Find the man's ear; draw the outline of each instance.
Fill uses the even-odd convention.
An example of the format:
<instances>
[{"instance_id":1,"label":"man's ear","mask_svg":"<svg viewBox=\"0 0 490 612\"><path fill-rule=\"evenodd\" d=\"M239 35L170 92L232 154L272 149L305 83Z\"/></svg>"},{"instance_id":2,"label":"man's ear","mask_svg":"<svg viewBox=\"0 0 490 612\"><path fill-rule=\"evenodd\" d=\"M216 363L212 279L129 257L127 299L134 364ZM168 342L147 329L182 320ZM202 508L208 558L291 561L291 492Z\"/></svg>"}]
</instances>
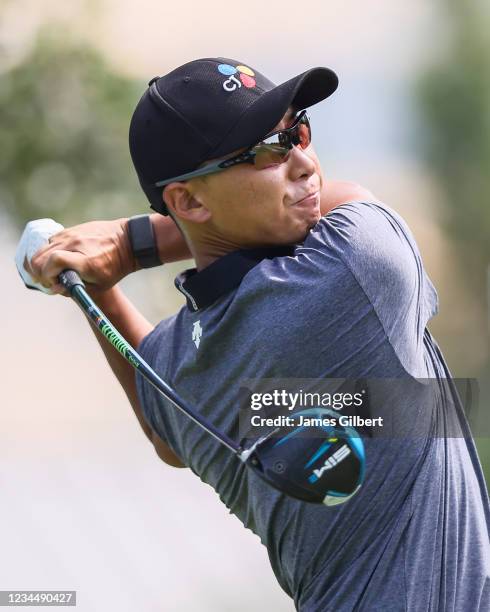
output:
<instances>
[{"instance_id":1,"label":"man's ear","mask_svg":"<svg viewBox=\"0 0 490 612\"><path fill-rule=\"evenodd\" d=\"M192 192L188 183L180 182L174 182L167 185L163 191L162 196L167 207L176 218L193 223L203 223L209 220L211 213L207 207L203 203L200 196Z\"/></svg>"}]
</instances>

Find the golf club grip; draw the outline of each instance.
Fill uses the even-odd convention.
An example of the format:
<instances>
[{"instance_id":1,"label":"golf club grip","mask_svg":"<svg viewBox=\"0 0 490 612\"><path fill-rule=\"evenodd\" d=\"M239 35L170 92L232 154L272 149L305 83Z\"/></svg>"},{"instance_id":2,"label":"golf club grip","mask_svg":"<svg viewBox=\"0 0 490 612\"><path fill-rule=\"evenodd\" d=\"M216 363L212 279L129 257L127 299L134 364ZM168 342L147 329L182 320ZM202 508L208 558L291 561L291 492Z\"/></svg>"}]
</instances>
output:
<instances>
[{"instance_id":1,"label":"golf club grip","mask_svg":"<svg viewBox=\"0 0 490 612\"><path fill-rule=\"evenodd\" d=\"M64 287L66 289L72 293L72 290L77 286L85 287L84 283L79 275L76 271L72 270L64 270L59 274L58 279L59 281Z\"/></svg>"}]
</instances>

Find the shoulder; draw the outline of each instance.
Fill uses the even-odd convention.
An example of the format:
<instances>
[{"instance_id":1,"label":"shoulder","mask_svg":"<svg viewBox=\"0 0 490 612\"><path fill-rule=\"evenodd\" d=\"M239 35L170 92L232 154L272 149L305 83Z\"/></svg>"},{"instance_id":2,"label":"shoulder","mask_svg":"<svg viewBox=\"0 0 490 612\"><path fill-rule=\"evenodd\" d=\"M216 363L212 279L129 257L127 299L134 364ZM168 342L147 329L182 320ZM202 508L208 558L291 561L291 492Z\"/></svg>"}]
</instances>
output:
<instances>
[{"instance_id":1,"label":"shoulder","mask_svg":"<svg viewBox=\"0 0 490 612\"><path fill-rule=\"evenodd\" d=\"M417 287L424 283L425 275L421 258L416 242L408 226L401 216L387 205L378 201L348 201L336 207L324 216L311 231L303 246L315 250L318 261L325 261L325 269L329 268L329 262L335 260L344 265L371 301L376 306L381 302L387 303L386 297L387 292L391 295L389 303L406 301L417 292Z\"/></svg>"},{"instance_id":2,"label":"shoulder","mask_svg":"<svg viewBox=\"0 0 490 612\"><path fill-rule=\"evenodd\" d=\"M399 257L413 259L418 253L415 238L401 215L385 204L379 201L366 198L346 202L338 205L321 218L317 225L313 228L307 240L322 242L328 247L336 251L347 263L353 257L365 256L370 261L385 260L394 264Z\"/></svg>"},{"instance_id":3,"label":"shoulder","mask_svg":"<svg viewBox=\"0 0 490 612\"><path fill-rule=\"evenodd\" d=\"M323 217L313 231L319 230L321 234L328 230L334 237L336 233L340 233L339 238L343 237L350 240L350 244L345 246L355 247L357 242L365 243L396 234L396 229L410 243L414 242L413 236L401 216L379 199L368 189L357 183L346 181L327 181L323 188L321 208Z\"/></svg>"},{"instance_id":4,"label":"shoulder","mask_svg":"<svg viewBox=\"0 0 490 612\"><path fill-rule=\"evenodd\" d=\"M378 201L374 194L368 189L358 183L348 181L330 180L326 180L322 192L322 197L321 204L322 214L326 214L334 208L345 203L350 202L355 200L360 201L368 201L373 202Z\"/></svg>"}]
</instances>

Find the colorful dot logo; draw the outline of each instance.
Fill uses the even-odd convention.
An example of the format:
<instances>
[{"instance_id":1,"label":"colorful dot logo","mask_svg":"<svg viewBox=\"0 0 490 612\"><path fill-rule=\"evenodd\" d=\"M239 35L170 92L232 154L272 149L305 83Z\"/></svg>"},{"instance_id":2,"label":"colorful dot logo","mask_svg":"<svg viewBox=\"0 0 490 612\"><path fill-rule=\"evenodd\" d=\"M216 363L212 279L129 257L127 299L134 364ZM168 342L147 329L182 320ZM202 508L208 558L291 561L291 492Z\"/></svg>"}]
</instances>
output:
<instances>
[{"instance_id":1,"label":"colorful dot logo","mask_svg":"<svg viewBox=\"0 0 490 612\"><path fill-rule=\"evenodd\" d=\"M218 67L218 71L225 76L230 77L225 81L223 83L223 89L228 92L231 92L243 86L248 88L252 88L256 86L256 82L254 78L255 74L253 70L246 66L242 65L234 66L227 64L220 64Z\"/></svg>"}]
</instances>

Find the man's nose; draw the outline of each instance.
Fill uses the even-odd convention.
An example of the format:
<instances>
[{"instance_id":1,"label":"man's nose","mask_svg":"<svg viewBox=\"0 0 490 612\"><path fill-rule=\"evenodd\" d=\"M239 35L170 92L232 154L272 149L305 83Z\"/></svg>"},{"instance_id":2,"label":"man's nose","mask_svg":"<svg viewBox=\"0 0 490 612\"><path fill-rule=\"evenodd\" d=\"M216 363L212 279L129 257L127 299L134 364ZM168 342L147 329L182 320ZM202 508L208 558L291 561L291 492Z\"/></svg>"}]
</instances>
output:
<instances>
[{"instance_id":1,"label":"man's nose","mask_svg":"<svg viewBox=\"0 0 490 612\"><path fill-rule=\"evenodd\" d=\"M316 170L316 166L314 161L307 153L308 149L303 149L297 145L292 148L288 161L291 180L296 180L302 177L310 177Z\"/></svg>"}]
</instances>

